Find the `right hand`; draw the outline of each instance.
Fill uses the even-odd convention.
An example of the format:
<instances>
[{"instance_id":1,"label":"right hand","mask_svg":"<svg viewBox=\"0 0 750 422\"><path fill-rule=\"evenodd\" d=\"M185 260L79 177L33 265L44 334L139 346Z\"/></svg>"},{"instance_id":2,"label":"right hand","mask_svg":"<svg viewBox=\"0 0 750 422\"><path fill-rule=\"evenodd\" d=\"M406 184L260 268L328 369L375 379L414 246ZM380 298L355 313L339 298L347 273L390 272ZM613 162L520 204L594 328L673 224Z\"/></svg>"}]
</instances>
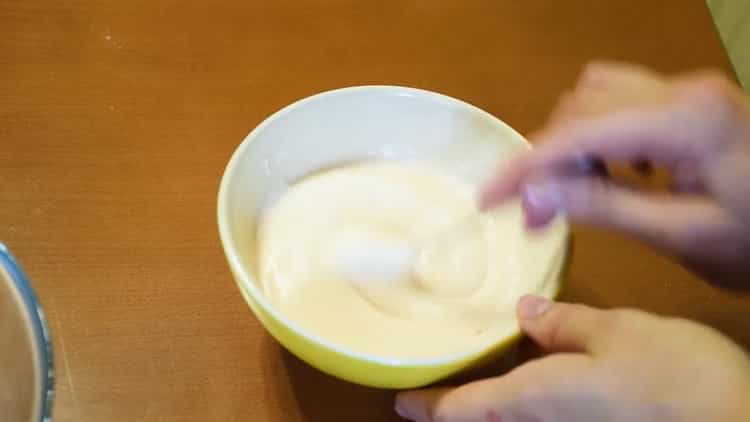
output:
<instances>
[{"instance_id":1,"label":"right hand","mask_svg":"<svg viewBox=\"0 0 750 422\"><path fill-rule=\"evenodd\" d=\"M480 201L483 209L491 208L516 195L521 195L528 225L543 226L558 213L563 213L580 222L627 232L674 255L692 269L711 280L730 286L750 285L746 279L750 274L750 103L739 87L722 76L710 73L665 77L632 65L600 63L589 65L572 92L564 96L547 125L534 137L539 146L504 169L485 186ZM604 177L571 176L569 170L591 158L620 162L647 161L671 170L673 187L668 194L643 191Z\"/></svg>"}]
</instances>

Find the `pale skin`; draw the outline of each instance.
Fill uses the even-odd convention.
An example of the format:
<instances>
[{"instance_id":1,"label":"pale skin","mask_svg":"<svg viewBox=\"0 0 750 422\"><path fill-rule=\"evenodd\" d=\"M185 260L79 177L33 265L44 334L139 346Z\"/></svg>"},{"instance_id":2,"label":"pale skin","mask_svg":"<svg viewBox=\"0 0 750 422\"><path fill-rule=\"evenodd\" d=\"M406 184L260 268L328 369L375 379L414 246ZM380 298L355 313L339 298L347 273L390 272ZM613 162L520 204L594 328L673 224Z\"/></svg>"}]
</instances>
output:
<instances>
[{"instance_id":1,"label":"pale skin","mask_svg":"<svg viewBox=\"0 0 750 422\"><path fill-rule=\"evenodd\" d=\"M706 72L667 77L637 66L618 63L597 63L587 66L573 91L564 95L546 125L533 137L537 147L500 172L486 184L480 199L481 208L489 209L519 195L523 201L527 224L532 228L544 227L556 214L565 214L574 221L624 232L655 246L709 280L731 288L750 288L750 103L738 86L719 74ZM715 330L691 321L657 316L635 310L599 310L584 305L557 303L529 295L518 302L517 313L521 329L550 354L516 368L508 374L454 388L429 389L399 393L395 408L403 418L421 422L569 422L598 421L681 422L750 420L750 359L743 349ZM651 192L612 177L597 176L575 170L592 159L628 163L647 161L671 171L672 187L668 192Z\"/></svg>"}]
</instances>

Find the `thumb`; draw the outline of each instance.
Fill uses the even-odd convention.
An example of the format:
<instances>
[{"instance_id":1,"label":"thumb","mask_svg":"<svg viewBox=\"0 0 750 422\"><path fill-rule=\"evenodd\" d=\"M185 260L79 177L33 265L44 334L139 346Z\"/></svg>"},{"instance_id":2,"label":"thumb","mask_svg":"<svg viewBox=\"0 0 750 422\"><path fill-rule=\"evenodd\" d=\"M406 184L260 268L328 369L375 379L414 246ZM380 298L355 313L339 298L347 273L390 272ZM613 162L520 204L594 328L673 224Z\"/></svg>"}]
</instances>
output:
<instances>
[{"instance_id":1,"label":"thumb","mask_svg":"<svg viewBox=\"0 0 750 422\"><path fill-rule=\"evenodd\" d=\"M606 346L610 326L609 321L611 313L580 305L556 303L540 296L524 296L519 302L517 312L522 329L545 349L556 351L579 351L588 353L560 353L529 362L502 376L478 381L456 388L434 388L398 393L396 401L396 412L406 419L419 422L442 421L471 422L509 420L537 420L534 414L528 414L517 406L521 397L531 389L538 392L550 392L562 387L574 380L580 381L585 378L593 361L591 354Z\"/></svg>"},{"instance_id":2,"label":"thumb","mask_svg":"<svg viewBox=\"0 0 750 422\"><path fill-rule=\"evenodd\" d=\"M532 181L522 187L522 202L529 227L539 227L545 225L558 213L563 213L575 221L604 228L613 229L631 234L657 247L680 253L690 253L696 242L696 234L717 232L717 228L726 226L728 219L726 213L716 203L705 197L684 195L679 196L638 191L614 183L606 179L591 177L569 177Z\"/></svg>"},{"instance_id":3,"label":"thumb","mask_svg":"<svg viewBox=\"0 0 750 422\"><path fill-rule=\"evenodd\" d=\"M558 415L539 415L542 409L539 405L529 405L528 400L522 399L533 390L541 400L555 391L573 388L570 383L582 382L589 377L593 360L588 356L580 354L558 354L524 364L505 375L477 381L454 388L430 388L419 390L402 392L396 395L396 411L401 417L411 421L422 422L481 422L553 420L580 420L578 419L565 419Z\"/></svg>"},{"instance_id":4,"label":"thumb","mask_svg":"<svg viewBox=\"0 0 750 422\"><path fill-rule=\"evenodd\" d=\"M609 337L611 326L610 322L612 313L578 304L555 303L541 296L527 295L518 300L517 315L522 330L537 343L548 351L563 352L581 352L593 355L602 351Z\"/></svg>"}]
</instances>

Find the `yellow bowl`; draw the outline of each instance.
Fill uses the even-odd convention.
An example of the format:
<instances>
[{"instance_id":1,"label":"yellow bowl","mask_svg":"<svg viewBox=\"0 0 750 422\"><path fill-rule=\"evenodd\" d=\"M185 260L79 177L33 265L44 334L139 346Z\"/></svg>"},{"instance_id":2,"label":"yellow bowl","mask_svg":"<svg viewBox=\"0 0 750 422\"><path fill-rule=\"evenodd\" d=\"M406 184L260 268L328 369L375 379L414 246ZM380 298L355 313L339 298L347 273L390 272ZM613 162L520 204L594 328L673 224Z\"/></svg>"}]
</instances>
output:
<instances>
[{"instance_id":1,"label":"yellow bowl","mask_svg":"<svg viewBox=\"0 0 750 422\"><path fill-rule=\"evenodd\" d=\"M221 241L233 275L243 296L256 316L273 337L292 353L323 372L358 384L384 388L411 388L426 385L493 358L507 350L521 335L516 326L485 347L437 359L396 359L379 357L348 350L299 326L279 312L265 296L256 279L256 225L259 214L266 203L276 197L290 184L313 171L338 164L366 159L403 159L428 157L434 162L443 162L462 177L476 183L484 179L505 160L530 147L524 138L497 118L462 101L429 91L393 86L365 86L334 90L303 99L275 113L254 129L238 147L228 164L222 179L218 197L218 222ZM557 294L567 251L564 240L568 230L566 225L559 247L550 258L549 268L543 268L544 276L532 292L552 297Z\"/></svg>"}]
</instances>

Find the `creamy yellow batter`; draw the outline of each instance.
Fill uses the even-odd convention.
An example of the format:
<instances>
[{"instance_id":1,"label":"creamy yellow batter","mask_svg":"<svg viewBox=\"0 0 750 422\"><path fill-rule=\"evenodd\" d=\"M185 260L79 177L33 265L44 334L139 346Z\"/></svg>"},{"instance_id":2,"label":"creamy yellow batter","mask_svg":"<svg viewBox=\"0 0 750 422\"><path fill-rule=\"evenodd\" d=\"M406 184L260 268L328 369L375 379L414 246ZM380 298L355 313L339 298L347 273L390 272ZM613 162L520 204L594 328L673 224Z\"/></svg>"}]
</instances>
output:
<instances>
[{"instance_id":1,"label":"creamy yellow batter","mask_svg":"<svg viewBox=\"0 0 750 422\"><path fill-rule=\"evenodd\" d=\"M520 206L513 204L487 214L479 214L475 207L476 188L431 165L412 162L371 161L318 172L291 186L263 215L258 232L260 279L265 294L283 314L308 331L347 350L393 359L442 357L471 350L502 338L515 328L514 305L519 296L527 292L548 293L550 262L561 257L563 236L560 226L534 236L526 233L521 222Z\"/></svg>"}]
</instances>

